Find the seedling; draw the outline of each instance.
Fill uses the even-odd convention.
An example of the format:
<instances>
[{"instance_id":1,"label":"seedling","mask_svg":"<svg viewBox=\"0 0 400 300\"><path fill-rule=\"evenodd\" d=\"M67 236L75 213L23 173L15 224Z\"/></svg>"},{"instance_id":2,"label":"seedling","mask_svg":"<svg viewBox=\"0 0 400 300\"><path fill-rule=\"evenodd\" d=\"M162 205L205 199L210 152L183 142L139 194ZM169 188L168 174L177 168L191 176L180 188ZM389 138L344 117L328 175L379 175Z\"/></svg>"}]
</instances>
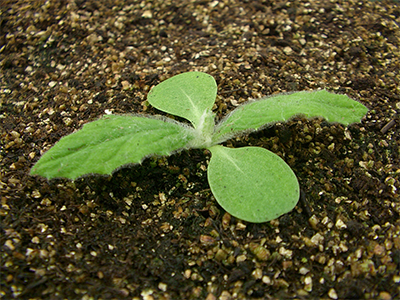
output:
<instances>
[{"instance_id":1,"label":"seedling","mask_svg":"<svg viewBox=\"0 0 400 300\"><path fill-rule=\"evenodd\" d=\"M31 170L31 174L36 174L49 178L68 178L73 180L86 174L97 174L110 175L123 165L141 163L146 157L170 155L180 150L194 148L207 148L211 153L207 174L210 187L215 199L227 212L240 219L254 223L266 222L292 210L299 199L299 183L293 171L280 157L268 150L258 147L229 148L219 144L231 138L259 130L270 124L288 120L294 116L301 115L309 118L321 116L330 122L337 122L346 125L360 121L369 109L344 95L333 94L324 90L281 94L249 102L235 109L217 124L212 109L216 98L217 86L213 76L200 72L188 72L173 77L155 86L148 94L148 103L160 110L187 119L192 125L186 124L162 116L126 115L106 115L96 121L85 124L81 130L64 137L53 147L44 154Z\"/></svg>"}]
</instances>

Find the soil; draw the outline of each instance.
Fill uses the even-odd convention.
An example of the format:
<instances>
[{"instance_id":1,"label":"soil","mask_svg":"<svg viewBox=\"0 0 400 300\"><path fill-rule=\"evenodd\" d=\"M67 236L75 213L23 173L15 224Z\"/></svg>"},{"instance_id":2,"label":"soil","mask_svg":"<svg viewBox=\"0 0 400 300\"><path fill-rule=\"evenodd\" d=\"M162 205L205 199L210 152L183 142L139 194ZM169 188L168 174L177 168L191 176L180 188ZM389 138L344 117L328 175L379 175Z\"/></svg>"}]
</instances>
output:
<instances>
[{"instance_id":1,"label":"soil","mask_svg":"<svg viewBox=\"0 0 400 300\"><path fill-rule=\"evenodd\" d=\"M399 114L400 108L400 6L398 1L337 1L333 0L253 1L224 0L216 1L107 1L81 0L15 1L3 0L0 9L0 96L1 147L0 151L1 235L0 298L5 299L374 299L400 299L400 281ZM60 179L50 181L29 175L30 169L43 153L61 138L106 113L138 113L161 114L146 103L146 94L152 86L176 74L194 70L209 73L217 79L219 92L214 110L220 118L242 102L276 93L324 88L337 93L344 93L366 105L370 110L362 122L346 127L319 119L309 120L299 117L283 124L279 123L245 137L227 141L227 146L257 145L271 150L284 158L298 176L302 191L300 201L294 210L273 221L261 224L246 223L227 214L215 201L207 184L206 167L211 154L204 150L184 151L169 157L148 158L141 164L120 169L110 177L88 176L75 181Z\"/></svg>"}]
</instances>

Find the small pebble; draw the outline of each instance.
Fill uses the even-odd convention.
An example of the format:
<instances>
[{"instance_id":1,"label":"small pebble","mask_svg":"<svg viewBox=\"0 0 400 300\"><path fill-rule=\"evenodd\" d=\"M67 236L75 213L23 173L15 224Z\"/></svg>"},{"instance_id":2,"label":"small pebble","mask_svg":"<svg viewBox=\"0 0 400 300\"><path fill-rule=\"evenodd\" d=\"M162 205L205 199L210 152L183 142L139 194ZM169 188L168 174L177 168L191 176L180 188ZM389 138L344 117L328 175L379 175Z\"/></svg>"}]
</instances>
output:
<instances>
[{"instance_id":1,"label":"small pebble","mask_svg":"<svg viewBox=\"0 0 400 300\"><path fill-rule=\"evenodd\" d=\"M270 285L271 284L271 280L270 277L266 276L263 276L262 278L262 282L265 284Z\"/></svg>"},{"instance_id":2,"label":"small pebble","mask_svg":"<svg viewBox=\"0 0 400 300\"><path fill-rule=\"evenodd\" d=\"M335 290L335 288L334 290L333 288L329 290L328 295L331 299L338 299L338 296Z\"/></svg>"},{"instance_id":3,"label":"small pebble","mask_svg":"<svg viewBox=\"0 0 400 300\"><path fill-rule=\"evenodd\" d=\"M387 292L383 291L384 292L380 292L378 298L376 299L381 300L392 300L392 299L391 295Z\"/></svg>"},{"instance_id":4,"label":"small pebble","mask_svg":"<svg viewBox=\"0 0 400 300\"><path fill-rule=\"evenodd\" d=\"M11 250L15 250L15 246L13 244L11 240L7 240L4 245Z\"/></svg>"},{"instance_id":5,"label":"small pebble","mask_svg":"<svg viewBox=\"0 0 400 300\"><path fill-rule=\"evenodd\" d=\"M310 270L304 267L302 267L299 269L299 273L303 275L305 275L310 272Z\"/></svg>"},{"instance_id":6,"label":"small pebble","mask_svg":"<svg viewBox=\"0 0 400 300\"><path fill-rule=\"evenodd\" d=\"M293 52L292 48L287 46L287 47L284 48L283 51L286 55L292 55L293 53Z\"/></svg>"},{"instance_id":7,"label":"small pebble","mask_svg":"<svg viewBox=\"0 0 400 300\"><path fill-rule=\"evenodd\" d=\"M340 219L339 218L336 222L335 226L339 229L341 230L347 228L347 225Z\"/></svg>"}]
</instances>

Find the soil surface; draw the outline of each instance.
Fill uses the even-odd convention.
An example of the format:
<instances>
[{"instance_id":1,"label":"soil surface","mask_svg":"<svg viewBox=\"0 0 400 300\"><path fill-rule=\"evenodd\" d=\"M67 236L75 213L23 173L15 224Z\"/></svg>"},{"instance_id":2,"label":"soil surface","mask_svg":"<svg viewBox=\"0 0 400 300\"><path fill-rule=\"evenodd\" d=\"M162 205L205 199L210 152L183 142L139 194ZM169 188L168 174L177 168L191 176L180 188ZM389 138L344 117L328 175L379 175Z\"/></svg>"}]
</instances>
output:
<instances>
[{"instance_id":1,"label":"soil surface","mask_svg":"<svg viewBox=\"0 0 400 300\"><path fill-rule=\"evenodd\" d=\"M0 298L7 299L365 299L400 299L400 281L399 114L400 108L400 6L398 1L337 1L333 0L253 1L224 0L216 1L167 0L147 1L63 0L15 1L3 0L0 9L0 155L1 231ZM146 103L146 96L151 87L176 74L195 70L212 74L218 83L218 96L214 110L220 118L242 102L276 93L324 88L337 93L345 93L371 109L361 123L346 127L319 119L309 120L299 117L242 138L227 141L226 146L260 146L274 151L290 165L298 177L302 191L300 201L293 211L275 220L261 224L247 223L230 216L215 201L207 184L206 168L211 154L204 150L184 151L169 157L149 158L140 165L122 168L109 177L89 176L72 182L66 179L48 180L28 175L30 169L43 153L64 136L107 113L138 113L161 114Z\"/></svg>"}]
</instances>

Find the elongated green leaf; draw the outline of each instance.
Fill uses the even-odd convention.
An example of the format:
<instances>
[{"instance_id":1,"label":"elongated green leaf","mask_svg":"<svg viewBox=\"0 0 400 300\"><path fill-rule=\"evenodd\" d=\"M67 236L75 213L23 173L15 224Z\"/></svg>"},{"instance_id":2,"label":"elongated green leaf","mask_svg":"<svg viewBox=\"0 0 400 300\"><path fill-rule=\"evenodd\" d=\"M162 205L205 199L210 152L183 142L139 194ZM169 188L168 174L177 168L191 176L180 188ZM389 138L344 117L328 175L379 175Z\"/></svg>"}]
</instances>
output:
<instances>
[{"instance_id":1,"label":"elongated green leaf","mask_svg":"<svg viewBox=\"0 0 400 300\"><path fill-rule=\"evenodd\" d=\"M212 154L207 173L210 186L213 194L220 205L228 212L234 216L243 220L256 223L265 222L276 218L283 214L288 212L293 209L299 198L299 185L296 177L291 169L280 157L269 151L263 148L255 147L248 147L233 149L217 145L209 148Z\"/></svg>"},{"instance_id":2,"label":"elongated green leaf","mask_svg":"<svg viewBox=\"0 0 400 300\"><path fill-rule=\"evenodd\" d=\"M150 155L169 155L174 151L184 147L193 137L193 129L187 126L161 119L149 118L139 116L121 115L108 115L98 120L84 125L82 129L70 135L63 137L57 144L44 154L31 170L31 174L38 174L49 179L60 177L74 179L89 173L110 174L117 168L127 164L139 163L146 157Z\"/></svg>"},{"instance_id":3,"label":"elongated green leaf","mask_svg":"<svg viewBox=\"0 0 400 300\"><path fill-rule=\"evenodd\" d=\"M288 94L281 94L254 101L237 108L217 125L215 134L213 138L215 143L219 143L241 132L247 131L249 132L260 129L264 125L281 121L286 121L296 115L304 115L309 118L316 117L322 117L331 122L337 122L346 125L360 121L363 116L367 113L368 109L360 103L351 99L345 95L334 94L321 89L320 91L309 92L305 91Z\"/></svg>"},{"instance_id":4,"label":"elongated green leaf","mask_svg":"<svg viewBox=\"0 0 400 300\"><path fill-rule=\"evenodd\" d=\"M215 80L212 76L201 72L187 72L172 77L162 82L150 90L147 98L150 104L160 110L172 114L182 117L190 121L193 125L196 128L200 127L211 110L216 99L217 87Z\"/></svg>"}]
</instances>

